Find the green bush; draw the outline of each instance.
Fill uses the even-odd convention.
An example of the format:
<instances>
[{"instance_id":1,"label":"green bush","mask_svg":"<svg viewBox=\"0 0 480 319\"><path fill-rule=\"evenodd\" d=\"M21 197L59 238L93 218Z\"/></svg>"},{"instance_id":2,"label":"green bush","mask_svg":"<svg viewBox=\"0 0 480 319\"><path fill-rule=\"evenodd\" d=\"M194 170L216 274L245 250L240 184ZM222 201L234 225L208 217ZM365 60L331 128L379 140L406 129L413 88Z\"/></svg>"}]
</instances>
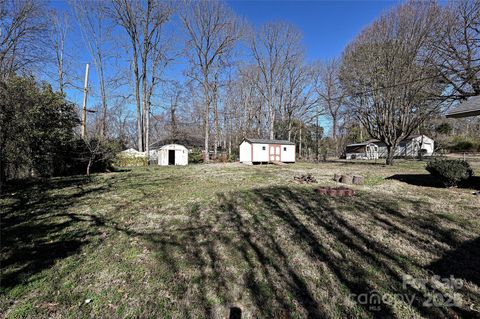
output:
<instances>
[{"instance_id":1,"label":"green bush","mask_svg":"<svg viewBox=\"0 0 480 319\"><path fill-rule=\"evenodd\" d=\"M202 151L198 149L195 149L190 152L189 151L188 157L188 161L193 164L195 163L199 163L203 162L203 156Z\"/></svg>"},{"instance_id":2,"label":"green bush","mask_svg":"<svg viewBox=\"0 0 480 319\"><path fill-rule=\"evenodd\" d=\"M431 174L439 178L443 182L446 187L452 187L457 185L461 182L468 179L473 175L473 171L469 163L465 161L461 160L435 160L427 163L426 170Z\"/></svg>"},{"instance_id":3,"label":"green bush","mask_svg":"<svg viewBox=\"0 0 480 319\"><path fill-rule=\"evenodd\" d=\"M146 155L145 157L137 156L130 156L118 154L115 158L113 162L113 165L119 167L143 166L147 166L148 163Z\"/></svg>"},{"instance_id":4,"label":"green bush","mask_svg":"<svg viewBox=\"0 0 480 319\"><path fill-rule=\"evenodd\" d=\"M451 141L447 147L450 151L455 152L474 152L480 150L480 144L477 140L477 139L469 137L457 136Z\"/></svg>"}]
</instances>

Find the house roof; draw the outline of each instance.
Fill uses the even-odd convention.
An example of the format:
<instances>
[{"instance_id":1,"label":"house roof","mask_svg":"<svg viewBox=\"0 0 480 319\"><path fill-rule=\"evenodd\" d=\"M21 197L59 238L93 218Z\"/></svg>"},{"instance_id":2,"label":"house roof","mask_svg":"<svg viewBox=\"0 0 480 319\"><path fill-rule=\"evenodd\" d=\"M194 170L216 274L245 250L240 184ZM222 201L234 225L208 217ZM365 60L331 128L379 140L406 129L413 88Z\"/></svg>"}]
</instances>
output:
<instances>
[{"instance_id":1,"label":"house roof","mask_svg":"<svg viewBox=\"0 0 480 319\"><path fill-rule=\"evenodd\" d=\"M262 139L258 139L244 138L244 141L246 141L252 144L275 144L290 145L294 145L296 144L292 142L287 140L278 140Z\"/></svg>"},{"instance_id":2,"label":"house roof","mask_svg":"<svg viewBox=\"0 0 480 319\"><path fill-rule=\"evenodd\" d=\"M458 118L475 116L479 116L480 114L480 96L475 96L471 97L467 100L460 103L460 105L456 108L447 112L446 117L454 118Z\"/></svg>"},{"instance_id":3,"label":"house roof","mask_svg":"<svg viewBox=\"0 0 480 319\"><path fill-rule=\"evenodd\" d=\"M150 144L150 150L153 150L160 149L162 146L170 144L177 144L185 146L187 148L203 148L204 144L203 139L200 137L186 136L174 139L167 139L169 138L158 140Z\"/></svg>"},{"instance_id":4,"label":"house roof","mask_svg":"<svg viewBox=\"0 0 480 319\"><path fill-rule=\"evenodd\" d=\"M347 147L365 146L369 144L371 144L384 143L377 139L371 139L361 143L348 144ZM408 137L402 140L401 142L409 141L416 138L423 136L421 135L415 134L417 135L411 135ZM428 138L427 136L423 135L424 136L427 138Z\"/></svg>"},{"instance_id":5,"label":"house roof","mask_svg":"<svg viewBox=\"0 0 480 319\"><path fill-rule=\"evenodd\" d=\"M347 145L347 147L349 147L364 146L378 142L380 142L380 141L375 139L371 139L369 140L368 140L364 142L360 143L356 143Z\"/></svg>"}]
</instances>

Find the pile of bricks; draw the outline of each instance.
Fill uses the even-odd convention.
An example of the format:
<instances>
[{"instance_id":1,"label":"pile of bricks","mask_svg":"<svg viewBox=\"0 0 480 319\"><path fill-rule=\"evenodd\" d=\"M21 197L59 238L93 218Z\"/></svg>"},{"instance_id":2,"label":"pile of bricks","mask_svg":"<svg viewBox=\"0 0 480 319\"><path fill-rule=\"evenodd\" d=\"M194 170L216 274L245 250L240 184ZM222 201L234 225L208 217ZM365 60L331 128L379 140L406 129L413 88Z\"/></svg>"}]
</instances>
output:
<instances>
[{"instance_id":1,"label":"pile of bricks","mask_svg":"<svg viewBox=\"0 0 480 319\"><path fill-rule=\"evenodd\" d=\"M315 191L321 195L324 195L334 197L350 197L354 195L355 195L355 191L352 189L346 187L340 186L342 187L334 187L336 188L328 187L321 187L316 189Z\"/></svg>"}]
</instances>

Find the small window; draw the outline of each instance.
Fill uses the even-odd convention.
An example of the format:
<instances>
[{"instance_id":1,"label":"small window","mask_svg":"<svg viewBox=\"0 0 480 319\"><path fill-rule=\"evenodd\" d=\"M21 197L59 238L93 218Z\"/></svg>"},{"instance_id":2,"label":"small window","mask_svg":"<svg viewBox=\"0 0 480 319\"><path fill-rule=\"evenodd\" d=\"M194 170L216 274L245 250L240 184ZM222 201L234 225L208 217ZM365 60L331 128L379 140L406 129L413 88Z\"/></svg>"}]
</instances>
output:
<instances>
[{"instance_id":1,"label":"small window","mask_svg":"<svg viewBox=\"0 0 480 319\"><path fill-rule=\"evenodd\" d=\"M285 147L282 149L285 151L287 151L287 148Z\"/></svg>"},{"instance_id":2,"label":"small window","mask_svg":"<svg viewBox=\"0 0 480 319\"><path fill-rule=\"evenodd\" d=\"M264 146L262 146L262 150L266 150L266 147Z\"/></svg>"}]
</instances>

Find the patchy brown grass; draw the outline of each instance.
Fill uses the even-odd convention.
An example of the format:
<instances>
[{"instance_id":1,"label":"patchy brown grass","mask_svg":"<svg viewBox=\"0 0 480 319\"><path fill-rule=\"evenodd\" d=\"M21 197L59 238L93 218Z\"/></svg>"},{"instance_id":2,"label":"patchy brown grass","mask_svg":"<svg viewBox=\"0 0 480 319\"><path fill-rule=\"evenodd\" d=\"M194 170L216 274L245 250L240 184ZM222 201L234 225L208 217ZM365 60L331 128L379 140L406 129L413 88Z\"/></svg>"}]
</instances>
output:
<instances>
[{"instance_id":1,"label":"patchy brown grass","mask_svg":"<svg viewBox=\"0 0 480 319\"><path fill-rule=\"evenodd\" d=\"M90 180L82 177L52 179L46 182L15 185L0 199L2 230L0 315L8 318L27 317L79 318L88 317L225 318L234 306L242 310L242 318L405 317L459 317L474 316L480 308L480 226L479 215L480 199L468 188L444 189L428 183L429 178L420 162L403 162L392 168L370 163L350 163L298 164L283 166L243 166L239 164L220 164L142 169L94 176ZM331 198L318 196L311 185L299 185L293 182L293 175L312 173L321 185L334 185L333 173L356 173L366 176L366 186L353 186L359 194L352 198ZM451 275L464 281L461 287L450 287L440 280ZM407 275L426 285L404 285L402 280ZM376 303L375 295L386 298L387 302ZM430 299L436 300L435 305L428 307Z\"/></svg>"}]
</instances>

